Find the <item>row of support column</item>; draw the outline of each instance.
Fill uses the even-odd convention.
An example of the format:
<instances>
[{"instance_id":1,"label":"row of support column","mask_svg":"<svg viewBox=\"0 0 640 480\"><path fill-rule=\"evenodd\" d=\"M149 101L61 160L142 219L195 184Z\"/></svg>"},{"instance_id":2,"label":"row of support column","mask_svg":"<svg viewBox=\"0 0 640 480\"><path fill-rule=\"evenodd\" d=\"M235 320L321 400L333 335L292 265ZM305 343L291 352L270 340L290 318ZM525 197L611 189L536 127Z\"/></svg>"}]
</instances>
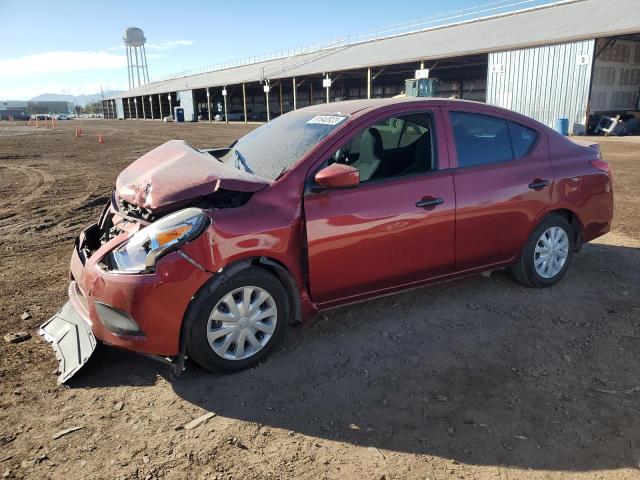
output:
<instances>
[{"instance_id":1,"label":"row of support column","mask_svg":"<svg viewBox=\"0 0 640 480\"><path fill-rule=\"evenodd\" d=\"M104 118L114 119L118 117L117 116L115 106L115 100L106 100L106 110L105 107L105 101L103 101L103 112Z\"/></svg>"},{"instance_id":2,"label":"row of support column","mask_svg":"<svg viewBox=\"0 0 640 480\"><path fill-rule=\"evenodd\" d=\"M147 119L147 109L145 103L145 99L148 99L150 106L150 119L154 119L155 116L153 102L153 96L149 95L148 97L140 97L142 101L141 110L138 106L138 97L130 98L126 98L128 118L143 119ZM162 107L162 94L157 94L159 119L162 119L164 113ZM169 103L170 114L172 109L172 97L170 93L167 96ZM115 110L115 105L114 103L112 114L114 115L113 119L117 117ZM124 118L127 118L126 113ZM133 102L133 108L131 107Z\"/></svg>"},{"instance_id":3,"label":"row of support column","mask_svg":"<svg viewBox=\"0 0 640 480\"><path fill-rule=\"evenodd\" d=\"M372 99L372 83L375 78L382 73L383 69L380 69L377 73L373 74L370 66L365 74L367 75L366 82L367 99ZM293 110L297 110L297 89L305 82L304 78L299 84L296 77L292 77L292 90ZM270 121L270 108L269 95L271 87L267 79L263 86L265 95L267 115L267 121ZM248 122L248 117L246 91L246 83L242 83L243 111L244 124ZM209 122L213 122L212 115L211 92L209 86L206 89L208 113L208 118ZM326 103L330 103L330 96L331 82L330 76L327 72L324 77L326 93ZM227 97L227 89L225 85L222 90L224 106L224 114L225 122L228 123ZM284 109L283 100L283 80L278 80L280 111L282 113ZM107 109L108 115L115 117L115 106L111 102L107 102ZM137 98L133 98L135 116L136 119L140 119ZM160 118L163 119L162 104L162 95L158 93L158 99ZM310 106L313 101L313 82L309 83L309 92ZM140 97L143 98L142 107L142 118L146 119L146 110L144 97ZM127 98L129 117L132 119L131 98ZM172 97L169 93L167 96L170 108L169 115L172 115ZM148 97L150 103L151 117L154 116L152 95ZM424 69L424 60L420 64L420 69ZM111 112L108 110L111 104Z\"/></svg>"}]
</instances>

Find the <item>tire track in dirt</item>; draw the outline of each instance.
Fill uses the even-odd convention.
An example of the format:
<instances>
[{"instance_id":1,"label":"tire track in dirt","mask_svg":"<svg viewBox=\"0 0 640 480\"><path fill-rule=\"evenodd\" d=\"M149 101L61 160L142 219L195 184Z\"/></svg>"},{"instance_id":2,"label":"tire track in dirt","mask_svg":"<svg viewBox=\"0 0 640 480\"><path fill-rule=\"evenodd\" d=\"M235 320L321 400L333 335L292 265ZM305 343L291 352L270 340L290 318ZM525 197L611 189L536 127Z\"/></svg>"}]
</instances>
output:
<instances>
[{"instance_id":1,"label":"tire track in dirt","mask_svg":"<svg viewBox=\"0 0 640 480\"><path fill-rule=\"evenodd\" d=\"M29 204L43 195L53 184L55 180L54 176L43 169L29 165L4 165L3 167L9 170L15 175L26 177L26 183L18 188L18 190L13 193L11 198L16 201L5 205L0 211L0 215L16 209L24 205Z\"/></svg>"},{"instance_id":2,"label":"tire track in dirt","mask_svg":"<svg viewBox=\"0 0 640 480\"><path fill-rule=\"evenodd\" d=\"M96 176L90 176L87 182L84 174L79 174L77 185L84 184L84 188L80 190L73 189L64 192L71 197L69 201L48 201L46 197L49 190L57 183L61 183L62 179L44 169L28 165L6 165L10 175L18 178L19 188L11 196L12 201L5 203L0 211L0 233L6 236L14 234L22 234L30 230L39 230L41 237L48 238L52 236L66 238L70 227L83 222L85 215L80 214L78 221L69 222L85 203L99 196L100 178ZM35 214L24 219L16 225L13 212L20 209L31 210ZM51 167L55 168L56 162L52 162Z\"/></svg>"}]
</instances>

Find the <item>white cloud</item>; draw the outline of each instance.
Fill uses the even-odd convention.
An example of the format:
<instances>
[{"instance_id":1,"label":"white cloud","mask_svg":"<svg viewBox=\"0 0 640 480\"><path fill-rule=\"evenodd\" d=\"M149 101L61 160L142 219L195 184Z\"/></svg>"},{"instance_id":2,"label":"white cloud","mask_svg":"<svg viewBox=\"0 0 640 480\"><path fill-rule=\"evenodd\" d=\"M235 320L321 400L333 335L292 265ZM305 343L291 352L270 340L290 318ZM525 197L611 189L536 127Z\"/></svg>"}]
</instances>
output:
<instances>
[{"instance_id":1,"label":"white cloud","mask_svg":"<svg viewBox=\"0 0 640 480\"><path fill-rule=\"evenodd\" d=\"M126 56L109 53L105 51L88 52L60 51L52 51L43 53L30 55L11 59L0 59L0 78L21 77L33 75L101 69L113 69L126 68Z\"/></svg>"},{"instance_id":2,"label":"white cloud","mask_svg":"<svg viewBox=\"0 0 640 480\"><path fill-rule=\"evenodd\" d=\"M66 93L76 95L97 93L101 82L105 90L112 89L108 84L114 84L112 88L126 90L129 86L120 82L127 79L126 66L126 57L123 45L96 51L51 51L11 58L0 58L0 97L16 99L27 99L41 93ZM152 73L155 62L168 57L168 50L194 44L192 40L175 40L146 45L151 50L147 55Z\"/></svg>"},{"instance_id":3,"label":"white cloud","mask_svg":"<svg viewBox=\"0 0 640 480\"><path fill-rule=\"evenodd\" d=\"M0 59L0 78L12 78L27 77L35 75L46 75L60 73L99 70L126 69L126 55L110 53L106 51L85 52L67 51L51 51L14 58ZM167 58L167 54L159 53L148 53L147 59Z\"/></svg>"},{"instance_id":4,"label":"white cloud","mask_svg":"<svg viewBox=\"0 0 640 480\"><path fill-rule=\"evenodd\" d=\"M145 44L146 50L167 50L172 49L178 47L194 45L195 41L189 40L174 40L172 41L164 41L157 43L149 43ZM120 50L124 50L125 48L124 44L120 45L107 48L108 51Z\"/></svg>"},{"instance_id":5,"label":"white cloud","mask_svg":"<svg viewBox=\"0 0 640 480\"><path fill-rule=\"evenodd\" d=\"M195 43L194 41L190 40L176 40L172 41L166 41L158 43L150 43L145 45L146 49L153 50L163 50L172 49L181 46L189 46Z\"/></svg>"},{"instance_id":6,"label":"white cloud","mask_svg":"<svg viewBox=\"0 0 640 480\"><path fill-rule=\"evenodd\" d=\"M87 95L99 93L102 86L103 91L119 90L124 91L128 90L128 86L126 82L101 83L99 81L91 82L79 82L76 84L49 82L46 81L41 83L39 82L35 85L17 85L7 88L3 88L0 94L3 99L20 100L18 99L27 100L37 95L46 93L76 95Z\"/></svg>"}]
</instances>

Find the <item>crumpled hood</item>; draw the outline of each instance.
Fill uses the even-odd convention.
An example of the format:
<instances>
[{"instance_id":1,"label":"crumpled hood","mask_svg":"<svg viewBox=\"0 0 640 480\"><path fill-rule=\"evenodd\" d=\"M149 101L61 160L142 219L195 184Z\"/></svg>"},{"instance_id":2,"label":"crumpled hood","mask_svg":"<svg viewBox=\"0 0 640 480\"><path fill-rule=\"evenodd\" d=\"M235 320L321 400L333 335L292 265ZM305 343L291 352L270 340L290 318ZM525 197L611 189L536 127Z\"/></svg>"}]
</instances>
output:
<instances>
[{"instance_id":1,"label":"crumpled hood","mask_svg":"<svg viewBox=\"0 0 640 480\"><path fill-rule=\"evenodd\" d=\"M255 192L271 184L268 180L223 164L210 155L196 151L183 140L171 140L145 154L122 171L116 181L116 192L119 197L130 203L152 211L160 211L168 209L171 205L178 204L213 193L221 189L245 192Z\"/></svg>"}]
</instances>

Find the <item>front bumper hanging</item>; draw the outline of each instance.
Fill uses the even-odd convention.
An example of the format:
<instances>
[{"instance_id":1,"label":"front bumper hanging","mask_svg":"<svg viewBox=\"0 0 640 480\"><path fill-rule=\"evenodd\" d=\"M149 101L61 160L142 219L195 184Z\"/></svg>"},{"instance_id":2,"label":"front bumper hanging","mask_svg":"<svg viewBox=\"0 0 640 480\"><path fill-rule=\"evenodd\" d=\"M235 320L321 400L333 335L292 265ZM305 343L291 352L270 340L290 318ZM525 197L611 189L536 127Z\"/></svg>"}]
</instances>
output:
<instances>
[{"instance_id":1,"label":"front bumper hanging","mask_svg":"<svg viewBox=\"0 0 640 480\"><path fill-rule=\"evenodd\" d=\"M77 312L69 301L56 314L42 325L38 332L47 342L51 343L59 362L59 372L58 383L62 384L71 378L89 359L96 347L96 339L90 327L86 322Z\"/></svg>"}]
</instances>

